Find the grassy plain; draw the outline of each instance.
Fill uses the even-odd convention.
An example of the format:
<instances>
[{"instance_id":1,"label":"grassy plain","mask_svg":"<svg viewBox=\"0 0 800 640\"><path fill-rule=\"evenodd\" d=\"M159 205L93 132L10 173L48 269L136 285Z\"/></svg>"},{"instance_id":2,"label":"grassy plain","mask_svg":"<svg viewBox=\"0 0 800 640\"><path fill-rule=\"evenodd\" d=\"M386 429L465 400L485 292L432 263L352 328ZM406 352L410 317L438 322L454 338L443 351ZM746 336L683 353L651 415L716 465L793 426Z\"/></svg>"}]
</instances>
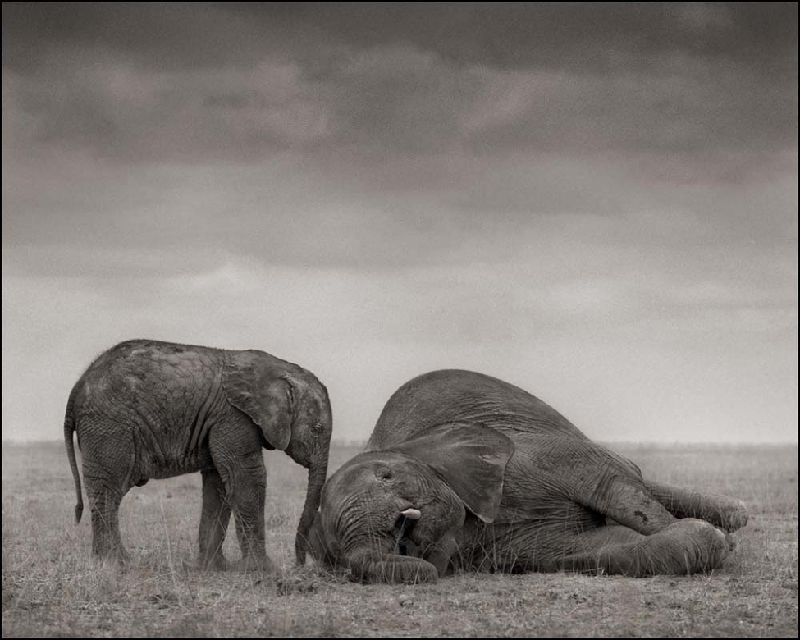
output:
<instances>
[{"instance_id":1,"label":"grassy plain","mask_svg":"<svg viewBox=\"0 0 800 640\"><path fill-rule=\"evenodd\" d=\"M2 445L2 636L174 636L197 637L238 636L660 636L798 637L798 447L708 447L611 445L638 463L647 477L701 490L731 495L748 502L751 523L737 534L739 548L714 575L638 579L560 574L492 575L464 574L442 579L435 585L361 585L317 572L311 565L299 576L292 568L294 532L305 493L306 473L282 453L268 452L267 551L281 569L275 576L229 572L207 574L194 568L201 497L199 473L155 482L131 491L123 501L120 518L124 541L133 558L126 570L93 562L88 511L80 525L73 524L74 491L63 444ZM331 455L331 472L359 451L358 447L336 446ZM239 556L232 527L224 546L229 560Z\"/></svg>"}]
</instances>

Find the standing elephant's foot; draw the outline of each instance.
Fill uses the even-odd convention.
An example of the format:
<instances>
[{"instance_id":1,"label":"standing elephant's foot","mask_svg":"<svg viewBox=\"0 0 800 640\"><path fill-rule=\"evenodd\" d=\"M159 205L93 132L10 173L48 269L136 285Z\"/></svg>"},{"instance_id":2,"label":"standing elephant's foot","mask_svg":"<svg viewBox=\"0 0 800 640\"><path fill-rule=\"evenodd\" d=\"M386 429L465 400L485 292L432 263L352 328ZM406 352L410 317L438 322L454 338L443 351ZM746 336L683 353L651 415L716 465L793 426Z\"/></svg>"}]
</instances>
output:
<instances>
[{"instance_id":1,"label":"standing elephant's foot","mask_svg":"<svg viewBox=\"0 0 800 640\"><path fill-rule=\"evenodd\" d=\"M277 573L277 568L273 561L267 556L258 554L260 555L251 555L243 557L237 564L237 570L249 573L262 573L273 574Z\"/></svg>"},{"instance_id":2,"label":"standing elephant's foot","mask_svg":"<svg viewBox=\"0 0 800 640\"><path fill-rule=\"evenodd\" d=\"M200 570L207 571L224 571L228 569L229 564L225 557L220 553L218 553L209 558L202 555L198 558L197 565Z\"/></svg>"},{"instance_id":3,"label":"standing elephant's foot","mask_svg":"<svg viewBox=\"0 0 800 640\"><path fill-rule=\"evenodd\" d=\"M129 556L123 545L120 532L118 514L120 503L126 491L117 488L125 484L117 478L104 476L100 479L88 475L86 482L91 514L92 536L92 552L95 557L104 561L108 561L123 565L129 563ZM88 463L84 460L85 470Z\"/></svg>"},{"instance_id":4,"label":"standing elephant's foot","mask_svg":"<svg viewBox=\"0 0 800 640\"><path fill-rule=\"evenodd\" d=\"M122 545L120 538L118 529L115 531L108 531L103 527L95 526L95 533L93 537L93 555L99 562L124 566L130 563L130 555ZM94 524L97 518L93 519Z\"/></svg>"},{"instance_id":5,"label":"standing elephant's foot","mask_svg":"<svg viewBox=\"0 0 800 640\"><path fill-rule=\"evenodd\" d=\"M116 549L101 551L95 551L93 554L96 560L104 565L115 565L120 567L124 567L130 564L131 558L129 553L123 548L114 548Z\"/></svg>"},{"instance_id":6,"label":"standing elephant's foot","mask_svg":"<svg viewBox=\"0 0 800 640\"><path fill-rule=\"evenodd\" d=\"M730 552L729 541L724 533L706 521L694 519L679 520L650 536L644 536L623 526L607 526L578 536L577 552L564 558L560 567L569 571L620 574L636 577L654 575L682 575L706 572L718 568Z\"/></svg>"}]
</instances>

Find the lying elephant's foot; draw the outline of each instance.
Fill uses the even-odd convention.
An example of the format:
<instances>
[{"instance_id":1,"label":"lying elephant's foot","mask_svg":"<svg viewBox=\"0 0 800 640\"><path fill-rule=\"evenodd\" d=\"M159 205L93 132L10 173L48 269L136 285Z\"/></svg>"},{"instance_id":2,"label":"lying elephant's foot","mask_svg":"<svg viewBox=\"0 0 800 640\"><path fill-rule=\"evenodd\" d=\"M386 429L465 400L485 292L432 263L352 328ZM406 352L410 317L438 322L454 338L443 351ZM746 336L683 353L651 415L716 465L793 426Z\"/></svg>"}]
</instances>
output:
<instances>
[{"instance_id":1,"label":"lying elephant's foot","mask_svg":"<svg viewBox=\"0 0 800 640\"><path fill-rule=\"evenodd\" d=\"M730 548L727 535L709 523L698 519L681 519L650 536L644 536L622 526L607 526L578 536L577 552L566 556L561 563L563 570L595 573L621 574L635 577L666 574L671 575L683 575L710 571L720 566L729 553Z\"/></svg>"},{"instance_id":2,"label":"lying elephant's foot","mask_svg":"<svg viewBox=\"0 0 800 640\"><path fill-rule=\"evenodd\" d=\"M642 560L650 563L656 569L656 573L691 574L709 571L719 567L730 552L730 542L725 533L708 522L697 519L682 519L662 531L647 538L643 543Z\"/></svg>"},{"instance_id":3,"label":"lying elephant's foot","mask_svg":"<svg viewBox=\"0 0 800 640\"><path fill-rule=\"evenodd\" d=\"M745 503L737 499L715 494L708 494L650 481L645 481L646 487L655 498L664 505L669 512L678 518L691 518L704 520L725 531L732 532L744 527L747 523L748 517Z\"/></svg>"},{"instance_id":4,"label":"lying elephant's foot","mask_svg":"<svg viewBox=\"0 0 800 640\"><path fill-rule=\"evenodd\" d=\"M731 532L736 531L746 525L748 520L747 508L743 501L724 497L717 497L715 496L712 503L708 507L708 513L705 519L726 531Z\"/></svg>"}]
</instances>

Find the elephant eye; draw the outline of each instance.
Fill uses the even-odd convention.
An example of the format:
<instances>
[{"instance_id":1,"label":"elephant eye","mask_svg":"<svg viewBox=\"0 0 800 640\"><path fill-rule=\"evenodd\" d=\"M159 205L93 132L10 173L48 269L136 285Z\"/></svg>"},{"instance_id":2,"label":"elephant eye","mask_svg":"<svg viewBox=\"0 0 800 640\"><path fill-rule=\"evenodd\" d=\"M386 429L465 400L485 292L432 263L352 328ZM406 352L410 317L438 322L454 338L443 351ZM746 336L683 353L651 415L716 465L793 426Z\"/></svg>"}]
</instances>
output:
<instances>
[{"instance_id":1,"label":"elephant eye","mask_svg":"<svg viewBox=\"0 0 800 640\"><path fill-rule=\"evenodd\" d=\"M380 479L392 479L392 472L390 468L383 467L376 470L376 476Z\"/></svg>"}]
</instances>

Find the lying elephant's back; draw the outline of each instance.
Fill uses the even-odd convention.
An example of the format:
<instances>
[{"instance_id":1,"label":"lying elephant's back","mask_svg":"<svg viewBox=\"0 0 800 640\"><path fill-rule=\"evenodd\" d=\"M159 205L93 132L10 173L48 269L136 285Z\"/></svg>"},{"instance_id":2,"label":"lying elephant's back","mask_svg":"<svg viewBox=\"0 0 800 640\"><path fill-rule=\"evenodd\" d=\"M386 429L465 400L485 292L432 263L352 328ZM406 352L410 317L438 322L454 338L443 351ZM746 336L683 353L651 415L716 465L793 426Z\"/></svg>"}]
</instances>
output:
<instances>
[{"instance_id":1,"label":"lying elephant's back","mask_svg":"<svg viewBox=\"0 0 800 640\"><path fill-rule=\"evenodd\" d=\"M513 432L560 432L583 438L583 434L560 413L533 395L514 385L484 374L465 370L447 369L423 374L409 381L397 390L384 407L367 446L367 450L378 450L397 445L434 426L449 422L463 422L491 427L513 436Z\"/></svg>"}]
</instances>

